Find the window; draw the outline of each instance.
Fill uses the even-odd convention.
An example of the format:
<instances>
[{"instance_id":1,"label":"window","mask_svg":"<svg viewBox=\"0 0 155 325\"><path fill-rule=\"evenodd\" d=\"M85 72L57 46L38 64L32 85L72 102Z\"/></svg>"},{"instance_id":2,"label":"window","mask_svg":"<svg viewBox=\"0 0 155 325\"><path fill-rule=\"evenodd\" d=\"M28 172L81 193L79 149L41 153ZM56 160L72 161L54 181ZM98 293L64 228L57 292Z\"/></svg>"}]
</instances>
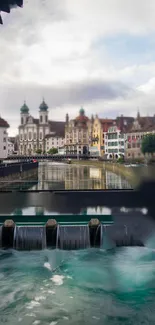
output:
<instances>
[{"instance_id":1,"label":"window","mask_svg":"<svg viewBox=\"0 0 155 325\"><path fill-rule=\"evenodd\" d=\"M24 124L23 121L24 123L23 118L23 117L21 117L21 124Z\"/></svg>"},{"instance_id":2,"label":"window","mask_svg":"<svg viewBox=\"0 0 155 325\"><path fill-rule=\"evenodd\" d=\"M27 135L25 133L24 135L24 140L28 139L27 138Z\"/></svg>"},{"instance_id":3,"label":"window","mask_svg":"<svg viewBox=\"0 0 155 325\"><path fill-rule=\"evenodd\" d=\"M3 134L7 134L6 130L4 130Z\"/></svg>"},{"instance_id":4,"label":"window","mask_svg":"<svg viewBox=\"0 0 155 325\"><path fill-rule=\"evenodd\" d=\"M32 134L33 133L29 132L29 140L33 139L32 138Z\"/></svg>"},{"instance_id":5,"label":"window","mask_svg":"<svg viewBox=\"0 0 155 325\"><path fill-rule=\"evenodd\" d=\"M43 119L42 114L40 117L40 123L42 123Z\"/></svg>"},{"instance_id":6,"label":"window","mask_svg":"<svg viewBox=\"0 0 155 325\"><path fill-rule=\"evenodd\" d=\"M40 132L40 139L42 139L42 132Z\"/></svg>"},{"instance_id":7,"label":"window","mask_svg":"<svg viewBox=\"0 0 155 325\"><path fill-rule=\"evenodd\" d=\"M36 140L36 133L34 133L34 134L33 137L34 135L34 140Z\"/></svg>"},{"instance_id":8,"label":"window","mask_svg":"<svg viewBox=\"0 0 155 325\"><path fill-rule=\"evenodd\" d=\"M47 115L46 114L45 119L46 124L48 120Z\"/></svg>"},{"instance_id":9,"label":"window","mask_svg":"<svg viewBox=\"0 0 155 325\"><path fill-rule=\"evenodd\" d=\"M22 140L22 133L20 136L20 140Z\"/></svg>"},{"instance_id":10,"label":"window","mask_svg":"<svg viewBox=\"0 0 155 325\"><path fill-rule=\"evenodd\" d=\"M3 138L3 142L6 142L6 138Z\"/></svg>"},{"instance_id":11,"label":"window","mask_svg":"<svg viewBox=\"0 0 155 325\"><path fill-rule=\"evenodd\" d=\"M6 150L6 146L5 147L4 145L3 150Z\"/></svg>"}]
</instances>

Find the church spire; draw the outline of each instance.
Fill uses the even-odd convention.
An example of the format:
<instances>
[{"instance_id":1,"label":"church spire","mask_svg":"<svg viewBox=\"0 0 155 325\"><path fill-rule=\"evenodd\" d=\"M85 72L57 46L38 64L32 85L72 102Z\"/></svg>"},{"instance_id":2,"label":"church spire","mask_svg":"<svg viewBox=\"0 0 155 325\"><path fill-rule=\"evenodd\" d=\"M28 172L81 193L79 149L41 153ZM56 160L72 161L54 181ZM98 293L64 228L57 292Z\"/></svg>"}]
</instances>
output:
<instances>
[{"instance_id":1,"label":"church spire","mask_svg":"<svg viewBox=\"0 0 155 325\"><path fill-rule=\"evenodd\" d=\"M138 107L137 116L137 120L141 119L140 118L140 112Z\"/></svg>"}]
</instances>

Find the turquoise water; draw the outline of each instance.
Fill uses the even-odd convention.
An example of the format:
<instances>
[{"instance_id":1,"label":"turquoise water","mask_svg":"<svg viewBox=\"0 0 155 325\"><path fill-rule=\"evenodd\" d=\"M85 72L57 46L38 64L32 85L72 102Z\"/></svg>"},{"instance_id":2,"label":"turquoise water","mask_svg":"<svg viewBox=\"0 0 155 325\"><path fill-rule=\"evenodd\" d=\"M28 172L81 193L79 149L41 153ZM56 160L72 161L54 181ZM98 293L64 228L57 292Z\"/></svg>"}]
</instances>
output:
<instances>
[{"instance_id":1,"label":"turquoise water","mask_svg":"<svg viewBox=\"0 0 155 325\"><path fill-rule=\"evenodd\" d=\"M45 325L68 324L96 324L113 325L117 324L130 325L134 324L155 325L155 252L145 248L123 248L115 251L107 252L103 250L98 250L90 249L82 251L66 251L46 250L38 252L32 252L0 251L0 324Z\"/></svg>"}]
</instances>

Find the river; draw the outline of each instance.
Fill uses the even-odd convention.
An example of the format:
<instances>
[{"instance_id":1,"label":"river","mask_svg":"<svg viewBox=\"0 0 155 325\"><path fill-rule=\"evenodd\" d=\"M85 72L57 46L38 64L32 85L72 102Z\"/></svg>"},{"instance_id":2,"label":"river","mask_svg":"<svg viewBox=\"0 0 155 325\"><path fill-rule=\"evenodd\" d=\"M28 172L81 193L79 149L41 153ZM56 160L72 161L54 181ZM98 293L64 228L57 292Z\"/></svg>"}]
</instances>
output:
<instances>
[{"instance_id":1,"label":"river","mask_svg":"<svg viewBox=\"0 0 155 325\"><path fill-rule=\"evenodd\" d=\"M117 248L107 252L102 244L100 249L90 248L77 251L64 251L59 249L23 252L12 250L6 251L0 250L0 324L11 325L59 325L64 324L73 325L93 324L100 325L148 325L155 325L155 302L154 298L155 292L155 249L140 247L131 247ZM131 188L132 186L125 178L108 170L91 166L68 165L49 163L40 163L38 172L32 179L16 184L10 184L8 188L24 189L27 183L27 190L46 189L90 189ZM34 207L22 208L17 213L42 215L44 209ZM85 213L94 213L111 214L106 207L100 207L94 210L91 206ZM122 210L122 214L128 212L131 218L131 211ZM147 211L141 211L141 218L145 215ZM44 213L51 214L51 210Z\"/></svg>"}]
</instances>

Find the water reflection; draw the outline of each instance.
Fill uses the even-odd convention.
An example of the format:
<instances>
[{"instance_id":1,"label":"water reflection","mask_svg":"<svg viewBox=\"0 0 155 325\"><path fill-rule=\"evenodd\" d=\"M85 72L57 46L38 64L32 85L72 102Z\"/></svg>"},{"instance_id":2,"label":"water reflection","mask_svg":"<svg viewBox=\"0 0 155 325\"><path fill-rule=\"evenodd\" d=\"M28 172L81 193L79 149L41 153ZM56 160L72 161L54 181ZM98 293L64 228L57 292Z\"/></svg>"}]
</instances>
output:
<instances>
[{"instance_id":1,"label":"water reflection","mask_svg":"<svg viewBox=\"0 0 155 325\"><path fill-rule=\"evenodd\" d=\"M77 165L53 164L55 163L48 163L40 164L38 171L38 183L31 187L30 189L39 190L49 190L56 189L68 190L75 189L98 189L127 188L131 188L131 186L127 180L123 177L112 172L110 172L105 169L93 167Z\"/></svg>"}]
</instances>

